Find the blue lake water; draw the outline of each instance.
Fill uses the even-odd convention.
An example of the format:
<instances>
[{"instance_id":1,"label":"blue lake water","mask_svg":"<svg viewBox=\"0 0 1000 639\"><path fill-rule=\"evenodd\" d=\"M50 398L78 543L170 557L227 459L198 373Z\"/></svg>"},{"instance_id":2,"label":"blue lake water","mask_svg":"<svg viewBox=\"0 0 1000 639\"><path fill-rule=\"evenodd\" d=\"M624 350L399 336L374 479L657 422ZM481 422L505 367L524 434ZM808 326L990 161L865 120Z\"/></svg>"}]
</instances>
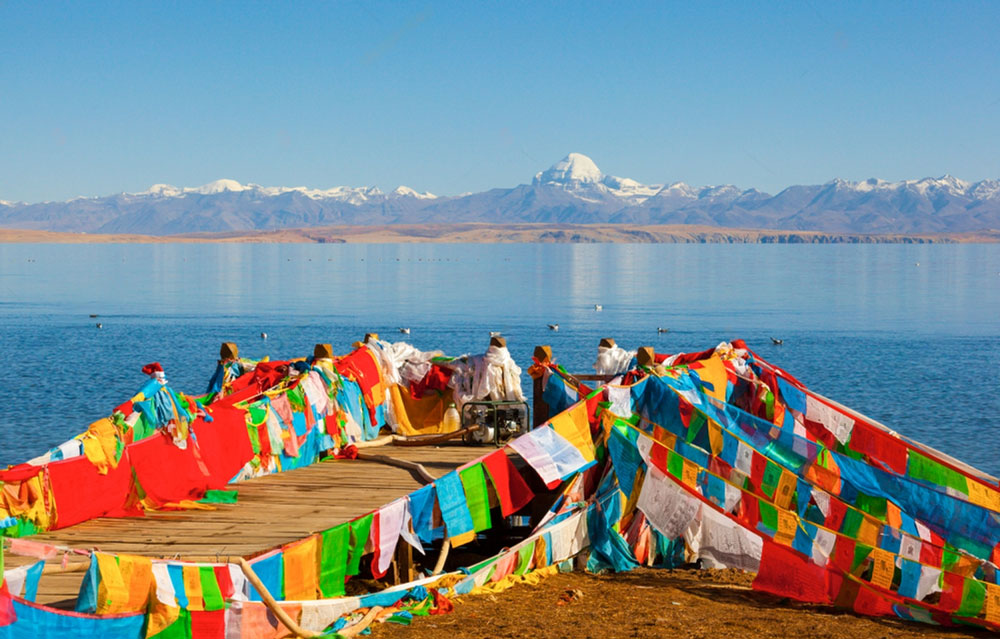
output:
<instances>
[{"instance_id":1,"label":"blue lake water","mask_svg":"<svg viewBox=\"0 0 1000 639\"><path fill-rule=\"evenodd\" d=\"M220 342L236 341L245 356L295 357L310 354L316 342L331 342L338 354L368 331L453 355L484 352L491 330L502 331L516 360L526 369L535 344L551 344L558 361L574 372L590 372L600 337L612 336L626 349L651 344L660 352L697 351L736 337L813 388L909 435L997 475L1000 471L1000 245L194 245L0 245L0 464L21 462L74 435L134 393L146 377L139 371L146 362L161 361L172 384L185 392L202 393L213 370ZM784 338L784 346L772 346L769 336ZM396 332L401 325L412 329L407 337Z\"/></svg>"}]
</instances>

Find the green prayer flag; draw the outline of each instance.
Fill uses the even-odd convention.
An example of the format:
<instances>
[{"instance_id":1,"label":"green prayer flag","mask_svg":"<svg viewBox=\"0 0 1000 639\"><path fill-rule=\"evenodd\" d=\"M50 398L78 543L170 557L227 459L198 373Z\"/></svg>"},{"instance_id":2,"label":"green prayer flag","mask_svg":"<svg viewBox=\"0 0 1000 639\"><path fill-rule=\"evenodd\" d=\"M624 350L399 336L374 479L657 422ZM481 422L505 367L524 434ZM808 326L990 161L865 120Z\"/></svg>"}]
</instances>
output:
<instances>
[{"instance_id":1,"label":"green prayer flag","mask_svg":"<svg viewBox=\"0 0 1000 639\"><path fill-rule=\"evenodd\" d=\"M205 609L210 611L224 609L225 603L214 570L213 566L199 566L199 573Z\"/></svg>"},{"instance_id":2,"label":"green prayer flag","mask_svg":"<svg viewBox=\"0 0 1000 639\"><path fill-rule=\"evenodd\" d=\"M174 622L152 637L147 639L190 639L192 635L191 620L190 612L185 608L181 608L178 617Z\"/></svg>"},{"instance_id":3,"label":"green prayer flag","mask_svg":"<svg viewBox=\"0 0 1000 639\"><path fill-rule=\"evenodd\" d=\"M678 479L682 478L683 468L683 457L675 452L670 451L668 456L667 469L670 475L671 475Z\"/></svg>"},{"instance_id":4,"label":"green prayer flag","mask_svg":"<svg viewBox=\"0 0 1000 639\"><path fill-rule=\"evenodd\" d=\"M518 552L518 564L513 573L517 575L522 575L528 572L530 565L530 563L534 553L536 541L522 548Z\"/></svg>"},{"instance_id":5,"label":"green prayer flag","mask_svg":"<svg viewBox=\"0 0 1000 639\"><path fill-rule=\"evenodd\" d=\"M969 492L966 478L962 474L948 468L912 449L908 454L907 473L910 477L930 482L938 485L953 488L968 496Z\"/></svg>"},{"instance_id":6,"label":"green prayer flag","mask_svg":"<svg viewBox=\"0 0 1000 639\"><path fill-rule=\"evenodd\" d=\"M862 523L864 521L864 517L862 513L853 509L848 509L845 514L840 530L841 533L849 538L856 539Z\"/></svg>"},{"instance_id":7,"label":"green prayer flag","mask_svg":"<svg viewBox=\"0 0 1000 639\"><path fill-rule=\"evenodd\" d=\"M459 477L462 483L468 508L473 521L473 531L478 532L489 529L491 525L488 492L484 468L481 462L459 471Z\"/></svg>"},{"instance_id":8,"label":"green prayer flag","mask_svg":"<svg viewBox=\"0 0 1000 639\"><path fill-rule=\"evenodd\" d=\"M358 574L359 570L360 559L364 554L364 549L369 537L374 515L373 513L369 513L361 518L349 523L350 537L350 550L347 568L347 575L353 576Z\"/></svg>"},{"instance_id":9,"label":"green prayer flag","mask_svg":"<svg viewBox=\"0 0 1000 639\"><path fill-rule=\"evenodd\" d=\"M350 527L348 523L344 523L322 533L321 538L320 565L320 589L324 598L343 596L345 592L345 582L350 551Z\"/></svg>"},{"instance_id":10,"label":"green prayer flag","mask_svg":"<svg viewBox=\"0 0 1000 639\"><path fill-rule=\"evenodd\" d=\"M854 573L857 568L862 564L872 551L872 547L860 543L856 543L854 551L854 555L852 563L851 572Z\"/></svg>"},{"instance_id":11,"label":"green prayer flag","mask_svg":"<svg viewBox=\"0 0 1000 639\"><path fill-rule=\"evenodd\" d=\"M984 583L978 581L967 577L964 581L961 603L959 609L956 613L958 616L973 617L977 617L985 604L986 590Z\"/></svg>"},{"instance_id":12,"label":"green prayer flag","mask_svg":"<svg viewBox=\"0 0 1000 639\"><path fill-rule=\"evenodd\" d=\"M945 542L942 552L941 568L945 570L951 571L958 562L960 557L954 546L953 546L947 542Z\"/></svg>"},{"instance_id":13,"label":"green prayer flag","mask_svg":"<svg viewBox=\"0 0 1000 639\"><path fill-rule=\"evenodd\" d=\"M772 497L782 475L782 467L768 460L763 473L761 483L761 489L768 497Z\"/></svg>"},{"instance_id":14,"label":"green prayer flag","mask_svg":"<svg viewBox=\"0 0 1000 639\"><path fill-rule=\"evenodd\" d=\"M760 516L760 523L770 530L772 534L778 530L778 513L775 506L762 500L758 500L758 504Z\"/></svg>"},{"instance_id":15,"label":"green prayer flag","mask_svg":"<svg viewBox=\"0 0 1000 639\"><path fill-rule=\"evenodd\" d=\"M855 504L858 509L875 517L884 522L887 520L887 500L883 497L869 496L859 491L855 499Z\"/></svg>"},{"instance_id":16,"label":"green prayer flag","mask_svg":"<svg viewBox=\"0 0 1000 639\"><path fill-rule=\"evenodd\" d=\"M298 385L286 392L286 396L294 412L302 412L305 410L304 391L301 385Z\"/></svg>"},{"instance_id":17,"label":"green prayer flag","mask_svg":"<svg viewBox=\"0 0 1000 639\"><path fill-rule=\"evenodd\" d=\"M692 443L700 431L707 422L707 418L700 412L695 411L691 418L686 433L686 439L687 443Z\"/></svg>"}]
</instances>

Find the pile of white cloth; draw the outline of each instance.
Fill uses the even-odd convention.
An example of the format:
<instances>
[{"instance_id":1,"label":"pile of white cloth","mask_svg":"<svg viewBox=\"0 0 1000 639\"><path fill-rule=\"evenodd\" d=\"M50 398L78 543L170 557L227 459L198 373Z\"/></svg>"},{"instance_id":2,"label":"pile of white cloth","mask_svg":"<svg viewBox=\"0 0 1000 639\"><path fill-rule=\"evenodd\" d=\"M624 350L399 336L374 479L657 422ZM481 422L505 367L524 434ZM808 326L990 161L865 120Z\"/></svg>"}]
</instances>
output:
<instances>
[{"instance_id":1,"label":"pile of white cloth","mask_svg":"<svg viewBox=\"0 0 1000 639\"><path fill-rule=\"evenodd\" d=\"M453 371L449 384L453 391L453 397L458 408L470 401L481 400L504 401L524 401L521 383L521 368L517 366L506 347L491 345L484 355L466 356L449 364Z\"/></svg>"},{"instance_id":2,"label":"pile of white cloth","mask_svg":"<svg viewBox=\"0 0 1000 639\"><path fill-rule=\"evenodd\" d=\"M366 344L378 361L387 384L401 384L404 380L409 383L418 382L424 378L430 370L432 358L443 356L442 351L430 351L424 352L405 342L390 343L386 341L372 340Z\"/></svg>"},{"instance_id":3,"label":"pile of white cloth","mask_svg":"<svg viewBox=\"0 0 1000 639\"><path fill-rule=\"evenodd\" d=\"M617 375L627 371L632 360L636 356L636 351L627 351L616 345L611 347L599 346L597 359L594 364L593 367L598 375Z\"/></svg>"}]
</instances>

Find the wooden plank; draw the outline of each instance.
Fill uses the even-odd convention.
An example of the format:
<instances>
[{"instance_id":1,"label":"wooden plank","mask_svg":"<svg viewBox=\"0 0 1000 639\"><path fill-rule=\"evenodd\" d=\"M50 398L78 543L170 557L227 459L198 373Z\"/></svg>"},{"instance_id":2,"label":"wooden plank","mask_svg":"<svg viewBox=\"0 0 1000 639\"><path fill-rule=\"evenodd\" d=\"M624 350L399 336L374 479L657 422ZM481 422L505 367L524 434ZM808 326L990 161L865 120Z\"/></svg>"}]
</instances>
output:
<instances>
[{"instance_id":1,"label":"wooden plank","mask_svg":"<svg viewBox=\"0 0 1000 639\"><path fill-rule=\"evenodd\" d=\"M238 503L216 505L213 510L195 510L152 512L141 518L100 518L65 529L32 536L34 541L72 548L158 557L252 556L361 516L421 487L423 483L413 472L384 464L358 460L329 460L303 468L249 480L233 486L239 489ZM473 447L447 444L433 447L400 447L386 446L369 450L378 454L420 463L434 475L440 476L493 451L492 447ZM44 575L40 584L38 602L72 608L82 579L82 573ZM400 562L397 554L397 569L405 573L398 578L408 577L412 571L412 560ZM31 563L34 559L7 555L9 567ZM57 566L62 560L60 556L48 562ZM72 556L71 561L82 561L80 557Z\"/></svg>"}]
</instances>

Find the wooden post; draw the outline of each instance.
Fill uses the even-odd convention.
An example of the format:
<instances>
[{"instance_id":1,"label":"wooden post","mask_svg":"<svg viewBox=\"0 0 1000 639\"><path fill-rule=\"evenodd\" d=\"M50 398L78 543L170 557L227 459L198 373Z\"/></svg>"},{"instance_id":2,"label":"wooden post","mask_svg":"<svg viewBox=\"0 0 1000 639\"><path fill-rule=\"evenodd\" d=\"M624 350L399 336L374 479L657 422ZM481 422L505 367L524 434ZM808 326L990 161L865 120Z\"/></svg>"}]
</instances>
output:
<instances>
[{"instance_id":1,"label":"wooden post","mask_svg":"<svg viewBox=\"0 0 1000 639\"><path fill-rule=\"evenodd\" d=\"M393 565L393 569L394 585L397 585L414 581L416 577L416 572L413 560L413 550L409 543L400 538L397 543Z\"/></svg>"},{"instance_id":2,"label":"wooden post","mask_svg":"<svg viewBox=\"0 0 1000 639\"><path fill-rule=\"evenodd\" d=\"M653 347L649 346L639 347L636 357L639 366L650 367L655 366L656 363L655 358L655 353Z\"/></svg>"},{"instance_id":3,"label":"wooden post","mask_svg":"<svg viewBox=\"0 0 1000 639\"><path fill-rule=\"evenodd\" d=\"M220 358L222 361L226 361L238 359L238 348L236 344L231 342L224 342L220 348Z\"/></svg>"},{"instance_id":4,"label":"wooden post","mask_svg":"<svg viewBox=\"0 0 1000 639\"><path fill-rule=\"evenodd\" d=\"M332 359L334 355L331 344L316 344L314 348L314 359Z\"/></svg>"},{"instance_id":5,"label":"wooden post","mask_svg":"<svg viewBox=\"0 0 1000 639\"><path fill-rule=\"evenodd\" d=\"M542 398L543 390L543 375L537 377L533 377L533 399L532 406L533 426L536 427L549 419L548 408ZM550 345L540 345L535 347L533 355L540 365L548 365L552 360L552 350Z\"/></svg>"}]
</instances>

